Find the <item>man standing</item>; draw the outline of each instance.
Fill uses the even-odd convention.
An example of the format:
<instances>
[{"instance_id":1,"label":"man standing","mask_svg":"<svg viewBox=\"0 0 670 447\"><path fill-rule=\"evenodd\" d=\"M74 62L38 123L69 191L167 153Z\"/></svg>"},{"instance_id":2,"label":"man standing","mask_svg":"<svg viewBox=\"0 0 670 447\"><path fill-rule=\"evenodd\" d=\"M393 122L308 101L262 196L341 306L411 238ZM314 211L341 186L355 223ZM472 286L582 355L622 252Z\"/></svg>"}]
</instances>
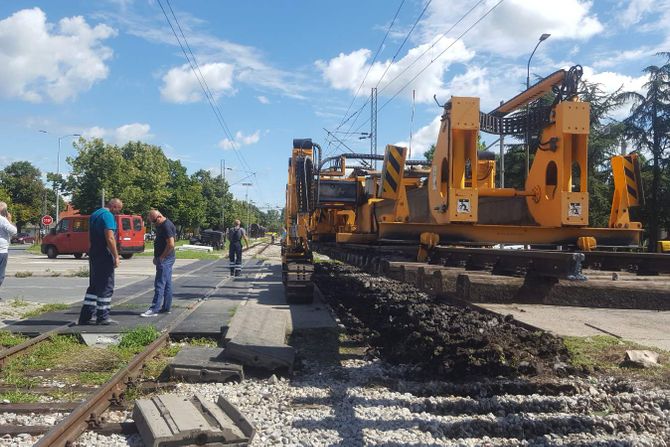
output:
<instances>
[{"instance_id":1,"label":"man standing","mask_svg":"<svg viewBox=\"0 0 670 447\"><path fill-rule=\"evenodd\" d=\"M153 262L156 267L155 282L154 281L155 291L151 307L140 316L144 317L153 317L161 313L169 313L171 308L172 298L172 271L175 260L175 246L176 228L172 221L163 216L158 210L151 210L148 218L150 222L156 225L156 235L154 243L154 255Z\"/></svg>"},{"instance_id":2,"label":"man standing","mask_svg":"<svg viewBox=\"0 0 670 447\"><path fill-rule=\"evenodd\" d=\"M109 317L111 299L114 288L114 270L119 266L119 257L116 239L117 225L115 215L121 211L123 204L118 198L113 198L108 202L106 207L100 208L89 217L89 237L90 243L89 254L89 286L86 291L83 305L80 312L79 325L84 325L96 323L102 325L119 324ZM93 319L95 313L97 318Z\"/></svg>"},{"instance_id":3,"label":"man standing","mask_svg":"<svg viewBox=\"0 0 670 447\"><path fill-rule=\"evenodd\" d=\"M229 246L229 250L230 270L231 276L240 276L242 265L242 240L244 240L248 250L249 245L245 230L241 226L240 220L234 220L234 227L230 229L228 234Z\"/></svg>"},{"instance_id":4,"label":"man standing","mask_svg":"<svg viewBox=\"0 0 670 447\"><path fill-rule=\"evenodd\" d=\"M8 249L11 242L11 237L17 233L17 228L11 223L12 217L7 208L7 204L0 201L0 287L4 280L8 257Z\"/></svg>"}]
</instances>

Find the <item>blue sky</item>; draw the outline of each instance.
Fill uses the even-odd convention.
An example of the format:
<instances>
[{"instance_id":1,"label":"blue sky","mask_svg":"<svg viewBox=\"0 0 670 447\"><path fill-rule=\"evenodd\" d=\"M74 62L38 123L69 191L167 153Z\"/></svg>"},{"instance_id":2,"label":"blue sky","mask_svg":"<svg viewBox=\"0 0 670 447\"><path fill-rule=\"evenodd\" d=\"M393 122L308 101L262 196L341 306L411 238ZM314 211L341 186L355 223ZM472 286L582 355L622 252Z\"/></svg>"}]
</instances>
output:
<instances>
[{"instance_id":1,"label":"blue sky","mask_svg":"<svg viewBox=\"0 0 670 447\"><path fill-rule=\"evenodd\" d=\"M369 132L369 108L365 103L372 87L378 87L378 148L381 153L385 144L408 143L411 128L414 159L436 140L439 111L432 96L443 102L451 96L480 96L483 111L518 93L525 83L527 59L541 33L551 33L532 59L531 75L544 75L575 64L584 65L585 79L603 84L604 91L643 89L643 67L663 61L653 55L658 51L670 51L670 1L566 0L426 0L252 1L157 0L71 1L16 1L0 3L0 132L2 136L0 167L17 160L29 160L46 173L56 171L57 137L75 132L119 144L138 139L161 146L170 158L179 158L191 173L202 168L219 172L220 160L225 159L234 194L242 199L246 191L241 184L249 168L256 173L249 195L259 206L283 206L287 159L293 138L310 137L321 144L328 155L345 151L322 130ZM170 16L171 6L228 126L229 134L221 129L163 14L161 4ZM369 141L338 133L354 151L369 151ZM75 154L68 139L63 140L61 171L68 172L65 156ZM360 108L361 112L341 126L343 119ZM412 123L412 90L416 97L414 118Z\"/></svg>"}]
</instances>

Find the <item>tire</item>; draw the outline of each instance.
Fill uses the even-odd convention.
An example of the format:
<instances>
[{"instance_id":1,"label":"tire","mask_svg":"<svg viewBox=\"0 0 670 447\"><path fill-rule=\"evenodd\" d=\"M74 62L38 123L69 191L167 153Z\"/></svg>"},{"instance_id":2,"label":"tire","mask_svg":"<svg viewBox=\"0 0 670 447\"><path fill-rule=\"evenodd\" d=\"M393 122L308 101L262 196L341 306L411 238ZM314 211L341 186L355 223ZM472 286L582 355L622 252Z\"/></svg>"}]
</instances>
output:
<instances>
[{"instance_id":1,"label":"tire","mask_svg":"<svg viewBox=\"0 0 670 447\"><path fill-rule=\"evenodd\" d=\"M51 259L55 259L58 255L58 251L55 246L51 245L48 245L46 253L48 258Z\"/></svg>"},{"instance_id":2,"label":"tire","mask_svg":"<svg viewBox=\"0 0 670 447\"><path fill-rule=\"evenodd\" d=\"M83 255L83 253L75 253L74 256L77 259L81 259Z\"/></svg>"},{"instance_id":3,"label":"tire","mask_svg":"<svg viewBox=\"0 0 670 447\"><path fill-rule=\"evenodd\" d=\"M121 254L121 257L126 260L129 259L130 259L134 256L133 255L132 253L128 254Z\"/></svg>"}]
</instances>

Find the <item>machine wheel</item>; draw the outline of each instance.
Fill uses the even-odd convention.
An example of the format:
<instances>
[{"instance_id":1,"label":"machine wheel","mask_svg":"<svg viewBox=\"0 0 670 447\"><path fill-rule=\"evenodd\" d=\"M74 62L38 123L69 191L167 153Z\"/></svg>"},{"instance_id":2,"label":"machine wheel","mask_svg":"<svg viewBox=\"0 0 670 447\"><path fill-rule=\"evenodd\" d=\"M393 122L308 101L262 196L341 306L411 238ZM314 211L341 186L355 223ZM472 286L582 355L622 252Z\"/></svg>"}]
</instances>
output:
<instances>
[{"instance_id":1,"label":"machine wheel","mask_svg":"<svg viewBox=\"0 0 670 447\"><path fill-rule=\"evenodd\" d=\"M58 255L58 251L55 246L51 245L47 247L46 255L47 254L48 259L55 259Z\"/></svg>"},{"instance_id":2,"label":"machine wheel","mask_svg":"<svg viewBox=\"0 0 670 447\"><path fill-rule=\"evenodd\" d=\"M77 259L81 259L83 255L83 253L75 253L74 256Z\"/></svg>"},{"instance_id":3,"label":"machine wheel","mask_svg":"<svg viewBox=\"0 0 670 447\"><path fill-rule=\"evenodd\" d=\"M131 253L129 254L121 254L121 256L122 258L128 260L126 259L131 259L133 256L133 254Z\"/></svg>"}]
</instances>

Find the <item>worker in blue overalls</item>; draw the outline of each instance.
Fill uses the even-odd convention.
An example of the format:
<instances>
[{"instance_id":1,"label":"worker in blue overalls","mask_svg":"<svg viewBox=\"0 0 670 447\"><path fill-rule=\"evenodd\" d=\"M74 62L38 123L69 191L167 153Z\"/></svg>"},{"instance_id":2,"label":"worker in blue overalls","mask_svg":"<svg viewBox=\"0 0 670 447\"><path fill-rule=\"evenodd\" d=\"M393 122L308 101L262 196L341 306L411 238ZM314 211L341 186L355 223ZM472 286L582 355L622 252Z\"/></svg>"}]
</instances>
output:
<instances>
[{"instance_id":1,"label":"worker in blue overalls","mask_svg":"<svg viewBox=\"0 0 670 447\"><path fill-rule=\"evenodd\" d=\"M240 276L242 267L242 240L244 240L248 250L249 245L245 230L241 226L240 220L235 220L234 223L235 226L229 230L228 234L229 246L229 256L230 264L229 264L231 276Z\"/></svg>"},{"instance_id":2,"label":"worker in blue overalls","mask_svg":"<svg viewBox=\"0 0 670 447\"><path fill-rule=\"evenodd\" d=\"M114 198L109 201L106 207L100 208L91 214L89 221L89 237L90 243L89 254L89 285L86 291L83 305L80 312L79 325L96 324L102 325L119 324L109 317L111 300L114 288L114 271L119 265L119 256L116 239L117 227L115 215L119 213L123 206L121 200Z\"/></svg>"}]
</instances>

